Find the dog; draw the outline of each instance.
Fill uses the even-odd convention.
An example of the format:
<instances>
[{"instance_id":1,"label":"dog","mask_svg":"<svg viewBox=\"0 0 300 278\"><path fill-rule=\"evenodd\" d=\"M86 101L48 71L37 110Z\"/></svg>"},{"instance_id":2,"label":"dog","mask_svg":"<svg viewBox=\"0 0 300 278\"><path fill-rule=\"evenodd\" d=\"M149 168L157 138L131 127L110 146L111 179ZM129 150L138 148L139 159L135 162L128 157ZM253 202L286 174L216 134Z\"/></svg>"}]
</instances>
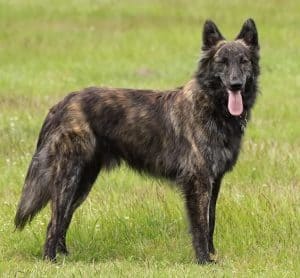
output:
<instances>
[{"instance_id":1,"label":"dog","mask_svg":"<svg viewBox=\"0 0 300 278\"><path fill-rule=\"evenodd\" d=\"M15 218L15 227L21 230L50 200L52 212L44 247L44 258L55 261L57 251L67 255L66 234L75 210L86 198L101 169L111 169L124 161L132 168L140 172L167 179L178 185L182 192L185 201L196 259L199 264L213 262L214 247L213 238L215 223L215 209L222 178L236 163L241 146L242 137L258 93L259 61L259 48L258 35L255 23L252 19L247 19L234 41L226 41L214 23L209 20L204 23L202 53L196 72L191 80L182 87L167 91L128 89L101 88L93 87L69 94L60 102L50 109L41 129L35 153L30 164Z\"/></svg>"}]
</instances>

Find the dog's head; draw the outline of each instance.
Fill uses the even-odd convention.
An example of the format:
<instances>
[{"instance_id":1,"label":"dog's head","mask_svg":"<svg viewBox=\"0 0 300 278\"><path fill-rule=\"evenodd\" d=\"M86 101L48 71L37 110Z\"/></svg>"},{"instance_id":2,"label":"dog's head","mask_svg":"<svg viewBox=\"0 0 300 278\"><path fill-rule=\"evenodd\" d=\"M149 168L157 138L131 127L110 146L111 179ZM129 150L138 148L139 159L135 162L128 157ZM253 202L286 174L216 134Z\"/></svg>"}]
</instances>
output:
<instances>
[{"instance_id":1,"label":"dog's head","mask_svg":"<svg viewBox=\"0 0 300 278\"><path fill-rule=\"evenodd\" d=\"M259 74L259 68L258 64L259 58L259 49L257 29L253 20L249 18L243 25L240 32L234 41L227 42L222 35L215 24L211 21L206 21L204 25L203 36L202 56L197 74L200 84L206 93L212 95L217 100L221 100L222 103L227 103L227 108L230 114L234 116L238 116L242 114L244 110L250 108L254 103L257 87L257 78Z\"/></svg>"}]
</instances>

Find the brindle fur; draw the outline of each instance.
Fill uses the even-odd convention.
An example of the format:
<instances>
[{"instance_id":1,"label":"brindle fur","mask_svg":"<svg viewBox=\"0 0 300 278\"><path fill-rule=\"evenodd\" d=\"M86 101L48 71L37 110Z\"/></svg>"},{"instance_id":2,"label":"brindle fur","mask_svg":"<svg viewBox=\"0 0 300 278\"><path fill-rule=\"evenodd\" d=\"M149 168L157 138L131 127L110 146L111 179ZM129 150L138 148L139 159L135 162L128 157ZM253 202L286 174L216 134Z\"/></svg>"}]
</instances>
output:
<instances>
[{"instance_id":1,"label":"brindle fur","mask_svg":"<svg viewBox=\"0 0 300 278\"><path fill-rule=\"evenodd\" d=\"M244 130L257 94L257 80L259 73L258 37L254 21L249 19L244 24L235 41L227 42L222 36L214 23L208 20L204 26L202 56L195 77L183 87L168 91L97 88L89 88L70 94L50 110L41 129L36 150L29 168L15 220L16 227L21 229L51 200L52 216L48 226L44 254L45 258L55 260L57 250L67 254L66 235L74 211L86 198L101 168L111 168L124 161L131 167L158 177L163 177L175 182L182 189L190 222L193 243L198 263L212 262L210 253L215 254L213 239L215 221L215 209L222 177L228 171L232 169L237 159ZM240 117L230 115L227 108L228 97L226 89L239 85L242 92L244 111Z\"/></svg>"}]
</instances>

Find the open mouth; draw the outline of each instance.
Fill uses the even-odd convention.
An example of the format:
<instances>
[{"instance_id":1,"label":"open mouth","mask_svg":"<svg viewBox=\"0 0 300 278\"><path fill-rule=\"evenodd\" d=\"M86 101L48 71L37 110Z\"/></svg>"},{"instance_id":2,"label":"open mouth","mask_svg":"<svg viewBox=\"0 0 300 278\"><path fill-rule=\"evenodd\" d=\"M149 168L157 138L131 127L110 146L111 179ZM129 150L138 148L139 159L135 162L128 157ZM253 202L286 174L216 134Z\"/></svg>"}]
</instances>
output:
<instances>
[{"instance_id":1,"label":"open mouth","mask_svg":"<svg viewBox=\"0 0 300 278\"><path fill-rule=\"evenodd\" d=\"M228 95L228 109L231 115L236 116L240 116L243 112L243 98L242 100L241 90L232 91L232 90L227 89Z\"/></svg>"}]
</instances>

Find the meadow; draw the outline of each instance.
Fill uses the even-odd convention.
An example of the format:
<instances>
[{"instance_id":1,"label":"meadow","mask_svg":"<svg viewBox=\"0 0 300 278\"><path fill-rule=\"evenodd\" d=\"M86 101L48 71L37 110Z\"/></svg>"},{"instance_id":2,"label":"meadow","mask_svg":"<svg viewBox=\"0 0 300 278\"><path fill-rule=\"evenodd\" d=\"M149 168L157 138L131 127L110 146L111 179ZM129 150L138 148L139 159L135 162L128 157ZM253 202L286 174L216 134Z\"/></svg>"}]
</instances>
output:
<instances>
[{"instance_id":1,"label":"meadow","mask_svg":"<svg viewBox=\"0 0 300 278\"><path fill-rule=\"evenodd\" d=\"M0 262L0 277L237 277L300 277L300 130L299 119L300 89L300 15L300 2L295 0L249 1L231 0L227 1L141 0L98 0L42 1L0 0ZM218 263L206 266L196 266L181 193L165 182L138 175L124 166L110 173L101 173L87 200L76 212L67 237L70 255L66 257L60 256L56 264L42 261L42 250L46 229L50 216L47 206L22 233L14 231L13 219L26 172L34 150L39 130L50 107L68 93L90 86L170 89L184 84L193 74L200 56L202 26L206 18L213 19L228 39L234 39L247 17L255 18L260 37L262 74L260 80L261 91L244 139L243 149L236 167L224 180L217 208L216 244Z\"/></svg>"}]
</instances>

